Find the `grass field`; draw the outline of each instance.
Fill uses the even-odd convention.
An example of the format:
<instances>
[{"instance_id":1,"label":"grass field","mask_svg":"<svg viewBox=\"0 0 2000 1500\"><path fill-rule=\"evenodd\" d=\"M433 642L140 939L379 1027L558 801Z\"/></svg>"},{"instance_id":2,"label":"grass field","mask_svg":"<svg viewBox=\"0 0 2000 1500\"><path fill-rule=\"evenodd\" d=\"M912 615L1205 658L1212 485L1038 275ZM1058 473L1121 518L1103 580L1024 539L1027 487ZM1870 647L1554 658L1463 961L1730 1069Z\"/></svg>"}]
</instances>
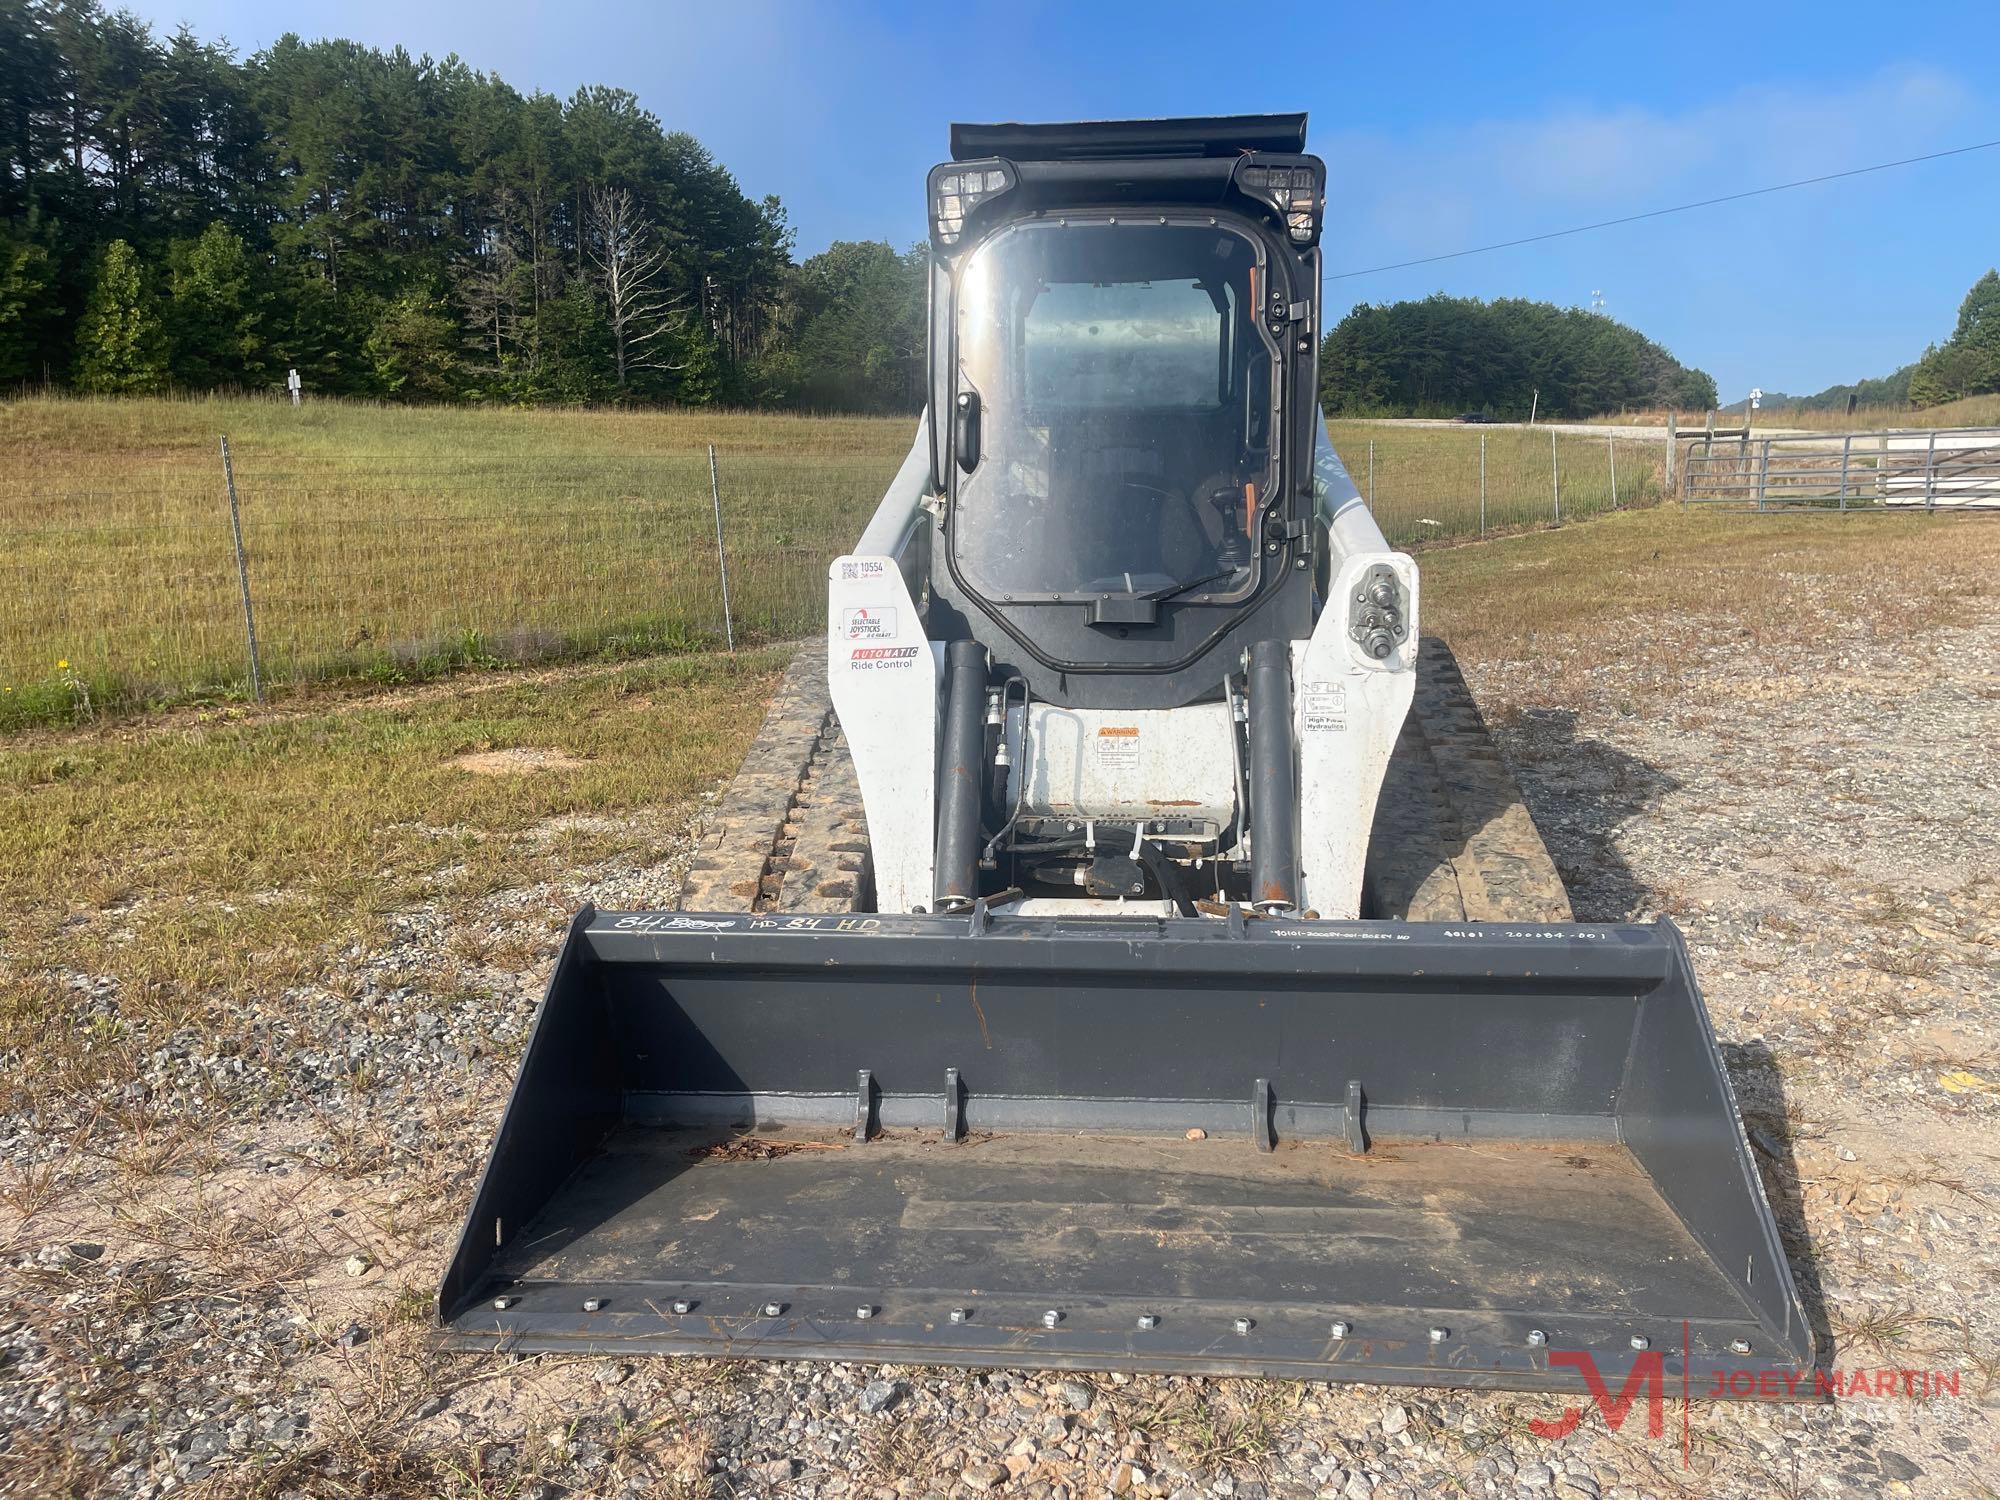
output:
<instances>
[{"instance_id":1,"label":"grass field","mask_svg":"<svg viewBox=\"0 0 2000 1500\"><path fill-rule=\"evenodd\" d=\"M229 435L266 678L282 683L360 675L400 681L471 663L698 648L725 636L706 446L717 446L730 553L732 615L742 640L795 636L822 618L824 563L850 544L908 445L912 422L734 413L506 412L240 401L29 401L0 408L0 691L16 699L15 720L92 705L244 692L246 651L218 438Z\"/></svg>"},{"instance_id":2,"label":"grass field","mask_svg":"<svg viewBox=\"0 0 2000 1500\"><path fill-rule=\"evenodd\" d=\"M716 445L730 566L730 613L739 641L754 644L818 628L826 562L851 544L905 452L913 429L909 419L819 418L748 412L535 412L237 400L103 401L32 399L0 406L0 726L69 721L149 704L247 697L247 652L218 438L230 438L265 683L289 689L323 680L413 681L466 667L702 649L726 635L706 455ZM1573 518L1657 498L1660 472L1653 445L1531 433L1402 427L1335 423L1334 439L1393 542L1407 546Z\"/></svg>"},{"instance_id":3,"label":"grass field","mask_svg":"<svg viewBox=\"0 0 2000 1500\"><path fill-rule=\"evenodd\" d=\"M1754 426L1776 429L1799 429L1834 432L1870 432L1932 428L2000 426L2000 394L1988 394L1921 409L1907 406L1862 406L1850 418L1844 410L1806 411L1784 407L1765 407L1754 414ZM1605 415L1588 420L1599 424L1665 426L1667 414L1663 409ZM1690 431L1704 424L1706 414L1681 412L1678 419L1682 431ZM1717 426L1741 425L1741 413L1718 415Z\"/></svg>"}]
</instances>

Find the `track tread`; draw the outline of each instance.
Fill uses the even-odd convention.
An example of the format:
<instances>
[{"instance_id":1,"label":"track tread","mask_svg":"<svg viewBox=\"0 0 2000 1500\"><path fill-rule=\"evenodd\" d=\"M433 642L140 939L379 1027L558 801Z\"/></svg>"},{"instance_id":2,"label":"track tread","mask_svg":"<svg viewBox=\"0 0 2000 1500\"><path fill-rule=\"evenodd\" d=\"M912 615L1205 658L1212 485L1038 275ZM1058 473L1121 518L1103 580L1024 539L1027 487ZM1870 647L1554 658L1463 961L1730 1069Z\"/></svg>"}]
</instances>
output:
<instances>
[{"instance_id":1,"label":"track tread","mask_svg":"<svg viewBox=\"0 0 2000 1500\"><path fill-rule=\"evenodd\" d=\"M823 641L802 645L775 692L763 724L737 772L706 823L679 902L681 910L740 911L755 910L774 871L774 858L821 737L833 719L826 683Z\"/></svg>"},{"instance_id":2,"label":"track tread","mask_svg":"<svg viewBox=\"0 0 2000 1500\"><path fill-rule=\"evenodd\" d=\"M1369 867L1364 876L1364 906L1372 915L1409 920L1559 923L1575 921L1567 890L1447 642L1427 636L1420 642L1416 697L1391 761L1373 826Z\"/></svg>"}]
</instances>

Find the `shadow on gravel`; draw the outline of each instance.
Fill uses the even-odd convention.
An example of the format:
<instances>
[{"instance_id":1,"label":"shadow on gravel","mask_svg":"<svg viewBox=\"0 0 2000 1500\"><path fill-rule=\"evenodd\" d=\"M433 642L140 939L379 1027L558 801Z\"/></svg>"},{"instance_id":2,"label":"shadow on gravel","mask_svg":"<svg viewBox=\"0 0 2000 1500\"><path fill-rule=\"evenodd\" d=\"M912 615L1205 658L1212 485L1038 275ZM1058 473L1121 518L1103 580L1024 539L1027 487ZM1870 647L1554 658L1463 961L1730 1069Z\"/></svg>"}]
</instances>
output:
<instances>
[{"instance_id":1,"label":"shadow on gravel","mask_svg":"<svg viewBox=\"0 0 2000 1500\"><path fill-rule=\"evenodd\" d=\"M1565 709L1529 709L1498 733L1506 756L1515 768L1525 802L1562 875L1578 921L1628 921L1660 905L1662 893L1643 883L1617 851L1616 832L1680 786L1677 780L1652 765L1610 745L1576 734L1576 713Z\"/></svg>"},{"instance_id":2,"label":"shadow on gravel","mask_svg":"<svg viewBox=\"0 0 2000 1500\"><path fill-rule=\"evenodd\" d=\"M1763 1184L1779 1229L1782 1244L1814 1336L1816 1366L1829 1367L1834 1355L1834 1341L1810 1233L1803 1212L1803 1193L1783 1080L1776 1058L1761 1039L1741 1043L1724 1043L1721 1048Z\"/></svg>"}]
</instances>

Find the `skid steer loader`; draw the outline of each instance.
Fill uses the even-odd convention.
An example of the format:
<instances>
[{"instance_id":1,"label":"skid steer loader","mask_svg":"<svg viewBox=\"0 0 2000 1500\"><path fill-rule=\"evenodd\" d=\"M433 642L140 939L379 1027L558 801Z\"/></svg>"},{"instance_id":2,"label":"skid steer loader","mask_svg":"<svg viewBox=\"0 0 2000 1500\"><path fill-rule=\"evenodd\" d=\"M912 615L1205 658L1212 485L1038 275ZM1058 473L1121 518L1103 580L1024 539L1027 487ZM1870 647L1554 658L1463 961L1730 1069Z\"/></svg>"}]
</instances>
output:
<instances>
[{"instance_id":1,"label":"skid steer loader","mask_svg":"<svg viewBox=\"0 0 2000 1500\"><path fill-rule=\"evenodd\" d=\"M1325 168L1305 151L1303 115L1113 124L954 127L951 159L929 174L931 413L854 552L830 564L825 656L803 653L732 791L679 912L582 912L563 947L439 1303L460 1345L1261 1374L1459 1386L1564 1386L1654 1377L1699 1394L1723 1371L1804 1371L1814 1348L1681 939L1672 925L1581 925L1446 650L1418 635L1418 568L1388 546L1330 445L1315 402Z\"/></svg>"}]
</instances>

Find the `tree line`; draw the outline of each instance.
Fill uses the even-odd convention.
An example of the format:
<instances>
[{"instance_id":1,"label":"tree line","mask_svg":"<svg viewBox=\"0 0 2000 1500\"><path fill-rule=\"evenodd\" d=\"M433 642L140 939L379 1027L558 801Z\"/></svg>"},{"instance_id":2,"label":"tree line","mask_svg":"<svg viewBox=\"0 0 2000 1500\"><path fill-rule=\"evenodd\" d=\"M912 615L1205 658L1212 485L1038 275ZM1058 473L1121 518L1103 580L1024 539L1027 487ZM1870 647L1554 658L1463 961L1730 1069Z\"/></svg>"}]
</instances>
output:
<instances>
[{"instance_id":1,"label":"tree line","mask_svg":"<svg viewBox=\"0 0 2000 1500\"><path fill-rule=\"evenodd\" d=\"M428 401L744 403L904 411L922 400L924 262L883 244L842 243L795 266L784 208L774 196L754 201L690 134L668 130L626 90L587 86L566 99L518 90L461 62L290 35L247 58L181 30L163 40L129 12L108 12L95 0L0 0L0 385L40 382L100 393L279 388L294 367L312 392Z\"/></svg>"},{"instance_id":2,"label":"tree line","mask_svg":"<svg viewBox=\"0 0 2000 1500\"><path fill-rule=\"evenodd\" d=\"M1637 408L1711 409L1718 398L1712 377L1683 365L1657 343L1603 314L1523 299L1478 300L1437 294L1423 299L1357 306L1326 334L1321 347L1321 402L1330 413L1367 416L1434 416L1481 412L1499 419L1525 419L1531 414L1578 418Z\"/></svg>"},{"instance_id":3,"label":"tree line","mask_svg":"<svg viewBox=\"0 0 2000 1500\"><path fill-rule=\"evenodd\" d=\"M1836 385L1811 396L1794 396L1781 392L1765 392L1762 405L1766 410L1846 410L1851 396L1856 406L1933 406L1971 396L2000 392L2000 271L1991 268L1975 281L1961 304L1952 335L1943 343L1930 343L1921 358L1885 376ZM1741 410L1746 402L1738 400L1728 409Z\"/></svg>"},{"instance_id":4,"label":"tree line","mask_svg":"<svg viewBox=\"0 0 2000 1500\"><path fill-rule=\"evenodd\" d=\"M1909 398L1918 407L1935 405L1969 396L2000 392L2000 271L1990 269L1976 281L1963 300L1952 336L1943 344L1931 344L1909 374Z\"/></svg>"}]
</instances>

